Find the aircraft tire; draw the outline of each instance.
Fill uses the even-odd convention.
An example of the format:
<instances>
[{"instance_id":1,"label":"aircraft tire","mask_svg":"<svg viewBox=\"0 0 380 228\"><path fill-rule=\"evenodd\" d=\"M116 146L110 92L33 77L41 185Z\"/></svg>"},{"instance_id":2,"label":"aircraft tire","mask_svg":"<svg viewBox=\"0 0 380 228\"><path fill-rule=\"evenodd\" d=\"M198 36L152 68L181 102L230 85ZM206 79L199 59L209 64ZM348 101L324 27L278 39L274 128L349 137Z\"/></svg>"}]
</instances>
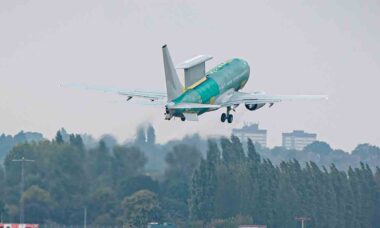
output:
<instances>
[{"instance_id":1,"label":"aircraft tire","mask_svg":"<svg viewBox=\"0 0 380 228\"><path fill-rule=\"evenodd\" d=\"M185 121L187 119L184 117L185 116L181 117L181 121Z\"/></svg>"},{"instance_id":2,"label":"aircraft tire","mask_svg":"<svg viewBox=\"0 0 380 228\"><path fill-rule=\"evenodd\" d=\"M225 122L227 118L226 112L225 114L224 112L221 116L221 122Z\"/></svg>"},{"instance_id":3,"label":"aircraft tire","mask_svg":"<svg viewBox=\"0 0 380 228\"><path fill-rule=\"evenodd\" d=\"M228 119L227 117L228 123L232 123L233 121L233 115L232 114L228 115Z\"/></svg>"}]
</instances>

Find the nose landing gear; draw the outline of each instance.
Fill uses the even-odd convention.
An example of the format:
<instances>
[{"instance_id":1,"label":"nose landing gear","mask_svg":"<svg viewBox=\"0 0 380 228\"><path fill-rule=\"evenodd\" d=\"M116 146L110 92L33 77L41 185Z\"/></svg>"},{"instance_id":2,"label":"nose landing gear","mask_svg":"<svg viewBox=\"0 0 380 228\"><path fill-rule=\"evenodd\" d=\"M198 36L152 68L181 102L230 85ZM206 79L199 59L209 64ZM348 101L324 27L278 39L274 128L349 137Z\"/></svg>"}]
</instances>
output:
<instances>
[{"instance_id":1,"label":"nose landing gear","mask_svg":"<svg viewBox=\"0 0 380 228\"><path fill-rule=\"evenodd\" d=\"M225 122L227 120L228 123L232 123L233 121L233 116L234 115L230 114L231 107L227 107L227 112L222 114L221 117L221 122Z\"/></svg>"}]
</instances>

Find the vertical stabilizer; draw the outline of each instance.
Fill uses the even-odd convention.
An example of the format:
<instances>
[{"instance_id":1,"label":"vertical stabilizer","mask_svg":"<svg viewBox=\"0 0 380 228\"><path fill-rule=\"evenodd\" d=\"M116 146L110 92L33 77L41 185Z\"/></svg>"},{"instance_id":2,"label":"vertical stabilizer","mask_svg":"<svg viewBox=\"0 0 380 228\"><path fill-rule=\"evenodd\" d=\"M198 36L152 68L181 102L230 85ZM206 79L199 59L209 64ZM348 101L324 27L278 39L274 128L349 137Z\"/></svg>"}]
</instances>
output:
<instances>
[{"instance_id":1,"label":"vertical stabilizer","mask_svg":"<svg viewBox=\"0 0 380 228\"><path fill-rule=\"evenodd\" d=\"M169 102L179 96L182 92L182 87L183 87L179 80L176 70L171 59L169 51L166 44L162 46L163 56L164 66L165 72L166 84L168 100Z\"/></svg>"}]
</instances>

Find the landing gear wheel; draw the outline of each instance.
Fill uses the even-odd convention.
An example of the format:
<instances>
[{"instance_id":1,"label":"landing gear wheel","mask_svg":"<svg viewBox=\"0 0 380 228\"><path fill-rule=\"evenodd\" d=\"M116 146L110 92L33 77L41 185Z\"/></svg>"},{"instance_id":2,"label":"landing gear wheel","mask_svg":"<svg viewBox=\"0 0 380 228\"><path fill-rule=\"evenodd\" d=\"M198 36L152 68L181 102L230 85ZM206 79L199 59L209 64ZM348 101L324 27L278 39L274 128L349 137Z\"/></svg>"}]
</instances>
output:
<instances>
[{"instance_id":1,"label":"landing gear wheel","mask_svg":"<svg viewBox=\"0 0 380 228\"><path fill-rule=\"evenodd\" d=\"M233 115L231 114L229 116L228 114L228 118L227 121L228 119L228 123L232 123L233 121Z\"/></svg>"},{"instance_id":2,"label":"landing gear wheel","mask_svg":"<svg viewBox=\"0 0 380 228\"><path fill-rule=\"evenodd\" d=\"M225 114L224 112L221 116L221 122L225 122L225 121L227 118L226 112Z\"/></svg>"},{"instance_id":3,"label":"landing gear wheel","mask_svg":"<svg viewBox=\"0 0 380 228\"><path fill-rule=\"evenodd\" d=\"M181 117L181 121L185 121L187 119L184 117L185 116Z\"/></svg>"}]
</instances>

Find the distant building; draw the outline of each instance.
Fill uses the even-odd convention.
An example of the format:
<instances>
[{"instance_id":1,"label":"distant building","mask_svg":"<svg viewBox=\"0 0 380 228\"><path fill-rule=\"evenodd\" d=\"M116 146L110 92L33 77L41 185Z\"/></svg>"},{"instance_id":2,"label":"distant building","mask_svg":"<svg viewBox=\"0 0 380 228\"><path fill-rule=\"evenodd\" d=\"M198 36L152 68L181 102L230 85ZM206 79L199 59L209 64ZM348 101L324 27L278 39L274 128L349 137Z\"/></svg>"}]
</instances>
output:
<instances>
[{"instance_id":1,"label":"distant building","mask_svg":"<svg viewBox=\"0 0 380 228\"><path fill-rule=\"evenodd\" d=\"M282 146L288 149L303 150L303 148L317 140L316 139L318 134L311 133L307 133L301 130L294 130L293 132L289 133L282 133Z\"/></svg>"},{"instance_id":2,"label":"distant building","mask_svg":"<svg viewBox=\"0 0 380 228\"><path fill-rule=\"evenodd\" d=\"M234 129L232 130L232 134L239 138L242 142L245 142L249 140L247 139L251 139L255 144L259 144L264 147L268 146L267 145L267 130L261 129L259 129L258 124L248 124L239 129Z\"/></svg>"}]
</instances>

